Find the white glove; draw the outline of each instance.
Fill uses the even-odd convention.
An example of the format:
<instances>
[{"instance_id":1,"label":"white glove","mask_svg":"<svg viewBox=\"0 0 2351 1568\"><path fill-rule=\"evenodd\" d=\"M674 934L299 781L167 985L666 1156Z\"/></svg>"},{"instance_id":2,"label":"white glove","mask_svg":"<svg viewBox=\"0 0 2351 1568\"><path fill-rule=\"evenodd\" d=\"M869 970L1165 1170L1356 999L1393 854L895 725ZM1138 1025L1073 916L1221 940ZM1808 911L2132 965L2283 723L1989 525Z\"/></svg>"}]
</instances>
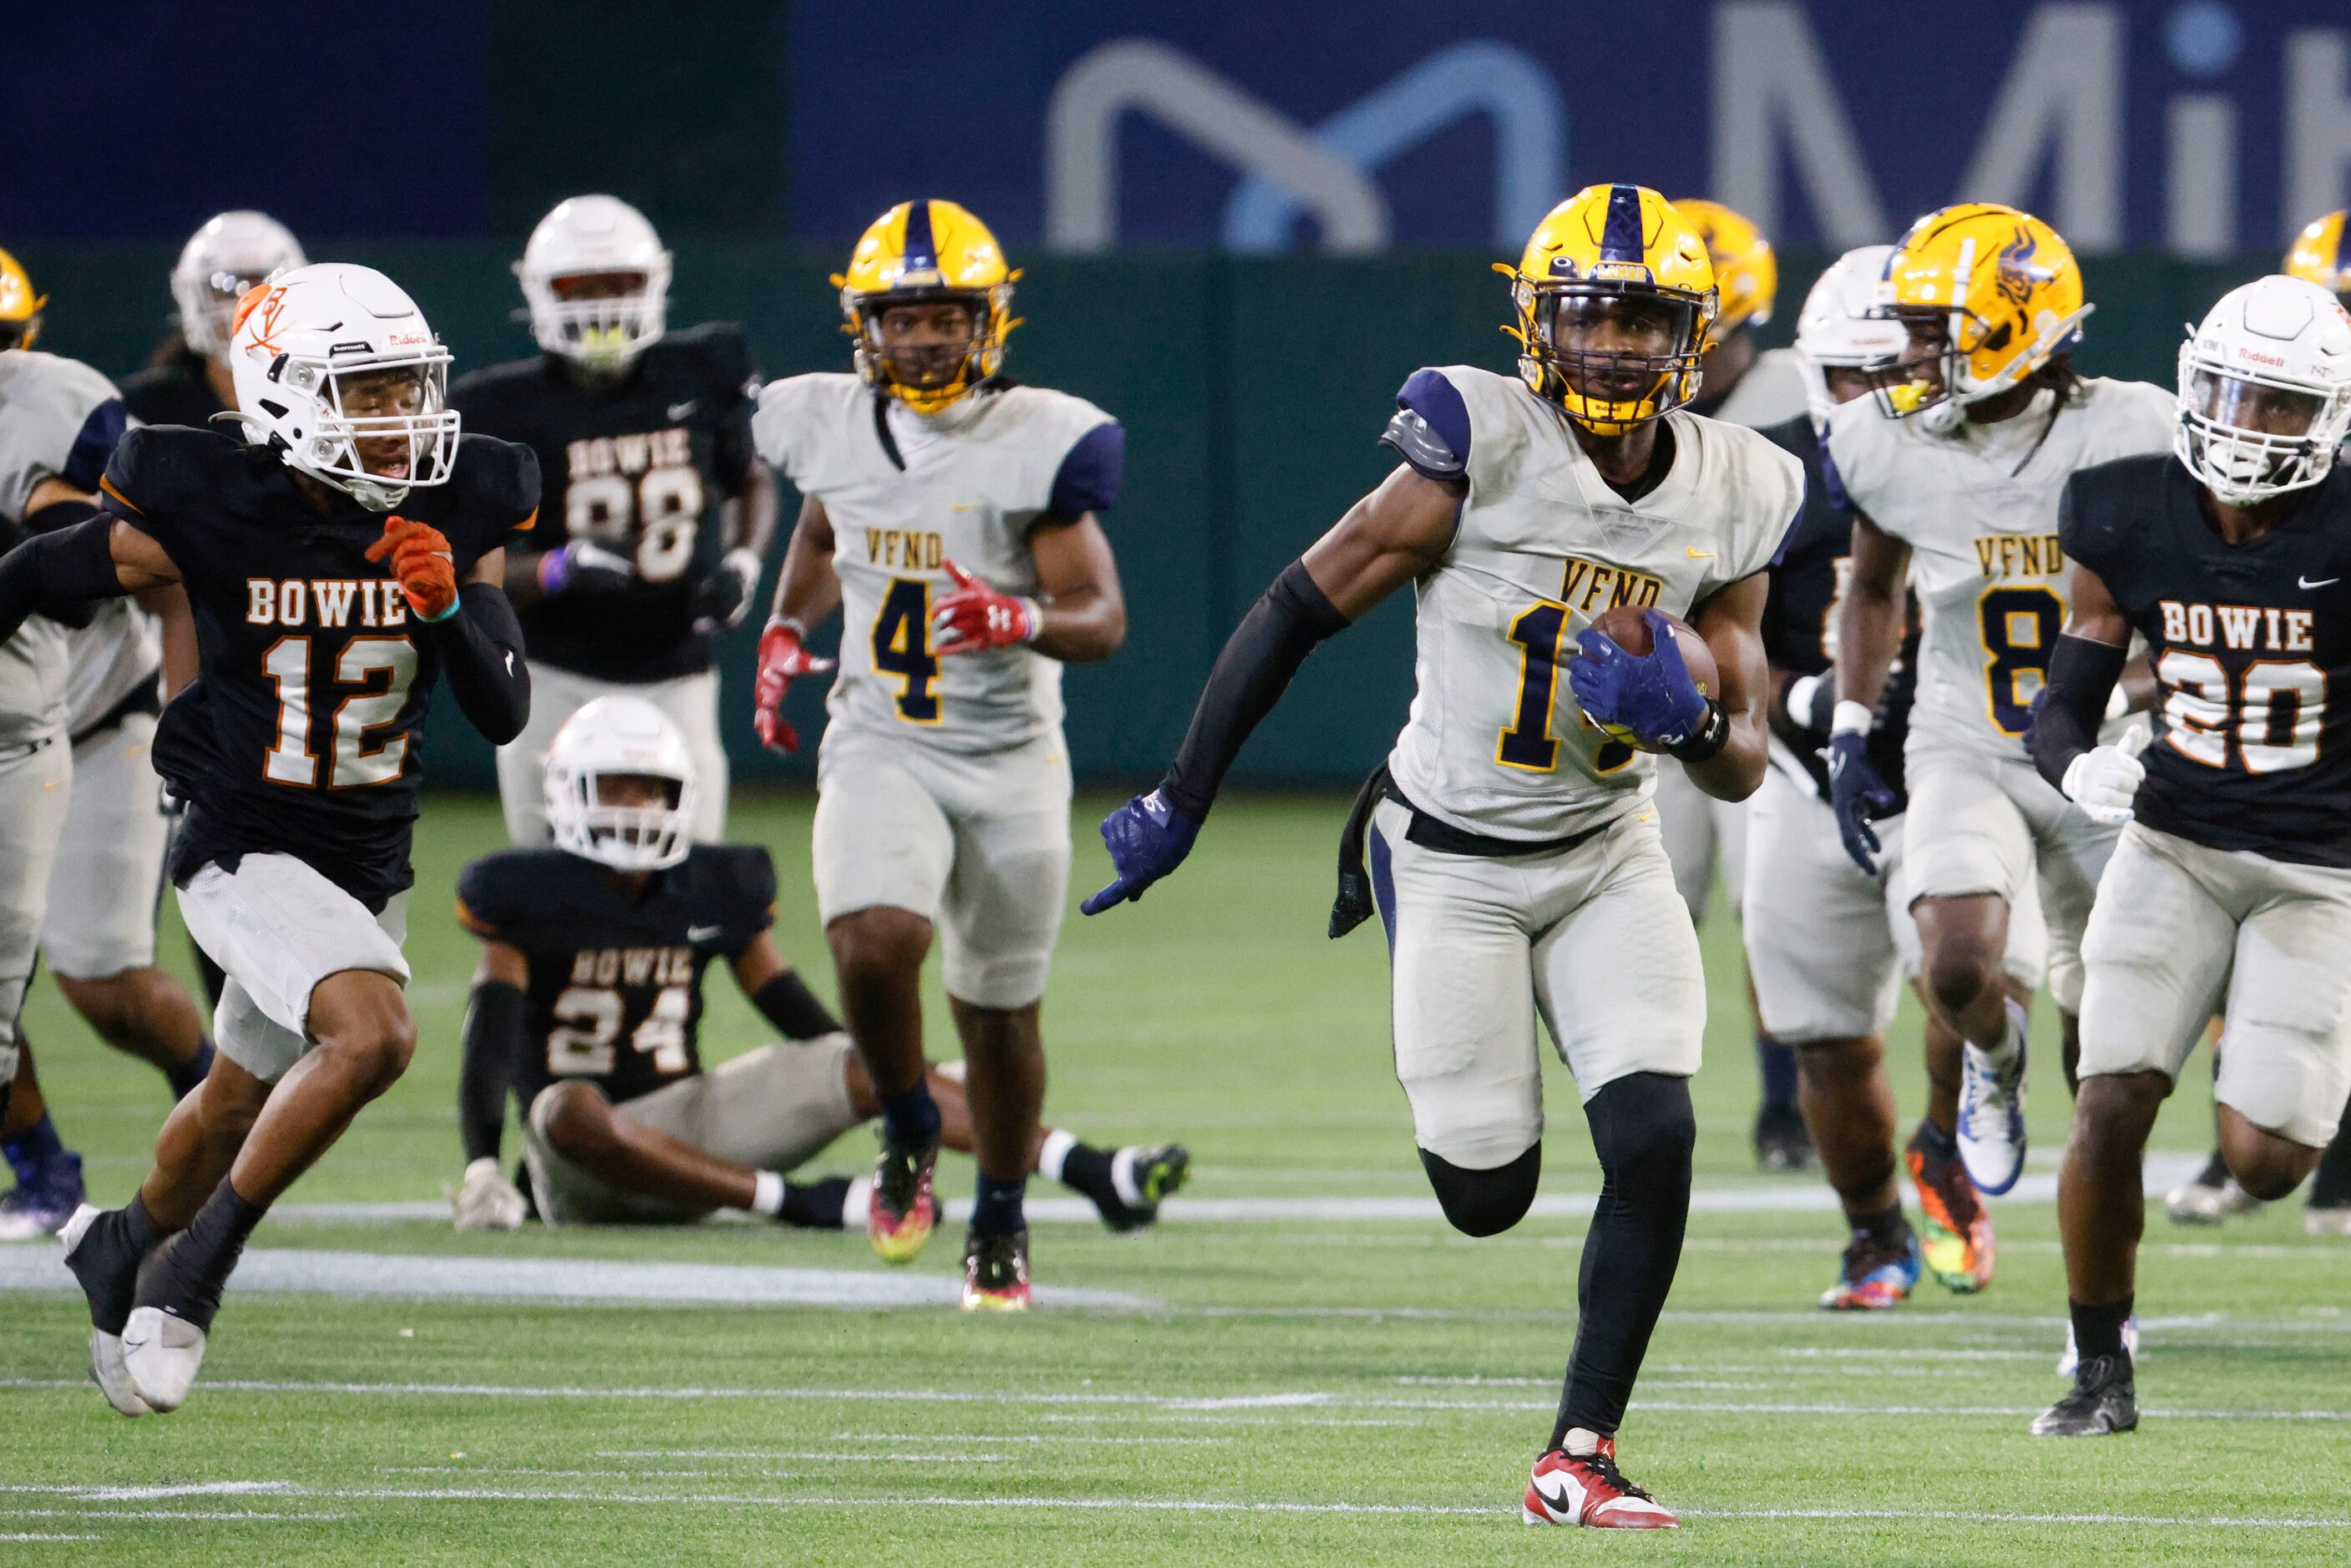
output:
<instances>
[{"instance_id":1,"label":"white glove","mask_svg":"<svg viewBox=\"0 0 2351 1568\"><path fill-rule=\"evenodd\" d=\"M462 1185L453 1191L445 1182L443 1189L451 1201L456 1231L487 1230L508 1231L519 1228L528 1212L524 1196L504 1176L496 1159L487 1156L472 1161L465 1169Z\"/></svg>"},{"instance_id":2,"label":"white glove","mask_svg":"<svg viewBox=\"0 0 2351 1568\"><path fill-rule=\"evenodd\" d=\"M2127 732L2118 743L2097 747L2076 757L2068 766L2061 787L2065 796L2076 802L2094 821L2111 826L2129 821L2135 813L2131 803L2147 770L2137 758L2152 739L2152 728L2139 727Z\"/></svg>"}]
</instances>

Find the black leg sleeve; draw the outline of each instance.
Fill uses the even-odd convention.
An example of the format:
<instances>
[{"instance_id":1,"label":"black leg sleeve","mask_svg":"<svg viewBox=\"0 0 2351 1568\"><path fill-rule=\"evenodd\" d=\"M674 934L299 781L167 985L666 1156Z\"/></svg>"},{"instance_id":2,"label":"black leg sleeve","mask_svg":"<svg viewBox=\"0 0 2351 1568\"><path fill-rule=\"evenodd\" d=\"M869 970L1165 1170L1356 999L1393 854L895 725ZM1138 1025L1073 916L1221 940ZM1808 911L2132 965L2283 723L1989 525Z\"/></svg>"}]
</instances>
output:
<instances>
[{"instance_id":1,"label":"black leg sleeve","mask_svg":"<svg viewBox=\"0 0 2351 1568\"><path fill-rule=\"evenodd\" d=\"M1249 734L1274 705L1313 647L1350 624L1312 580L1301 560L1292 562L1263 594L1228 641L1199 698L1183 742L1161 788L1166 799L1196 822L1205 821L1228 770Z\"/></svg>"},{"instance_id":2,"label":"black leg sleeve","mask_svg":"<svg viewBox=\"0 0 2351 1568\"><path fill-rule=\"evenodd\" d=\"M526 1048L525 998L521 990L503 981L484 980L474 987L463 1028L463 1057L458 1092L461 1131L466 1162L499 1155L508 1094L516 1080L519 1053Z\"/></svg>"},{"instance_id":3,"label":"black leg sleeve","mask_svg":"<svg viewBox=\"0 0 2351 1568\"><path fill-rule=\"evenodd\" d=\"M766 982L750 999L757 1009L789 1040L806 1040L839 1031L844 1027L814 995L796 970L787 968Z\"/></svg>"},{"instance_id":4,"label":"black leg sleeve","mask_svg":"<svg viewBox=\"0 0 2351 1568\"><path fill-rule=\"evenodd\" d=\"M1579 1282L1579 1324L1552 1446L1560 1447L1572 1427L1611 1437L1619 1425L1678 1264L1690 1198L1695 1124L1687 1079L1643 1071L1615 1081L1604 1087L1584 1109L1605 1179L1583 1247Z\"/></svg>"},{"instance_id":5,"label":"black leg sleeve","mask_svg":"<svg viewBox=\"0 0 2351 1568\"><path fill-rule=\"evenodd\" d=\"M0 559L0 643L14 635L24 621L34 613L57 612L68 617L76 601L122 596L123 592L110 552L111 517L100 514L70 526L27 538Z\"/></svg>"},{"instance_id":6,"label":"black leg sleeve","mask_svg":"<svg viewBox=\"0 0 2351 1568\"><path fill-rule=\"evenodd\" d=\"M2127 655L2125 648L2061 632L2048 665L2045 692L2032 727L2031 747L2039 772L2053 785L2061 789L2068 768L2075 758L2095 747L2111 692L2120 677Z\"/></svg>"},{"instance_id":7,"label":"black leg sleeve","mask_svg":"<svg viewBox=\"0 0 2351 1568\"><path fill-rule=\"evenodd\" d=\"M448 684L462 711L485 738L501 746L519 736L528 716L530 684L519 622L503 591L491 584L469 581L461 588L458 611L443 621L421 622L441 659Z\"/></svg>"}]
</instances>

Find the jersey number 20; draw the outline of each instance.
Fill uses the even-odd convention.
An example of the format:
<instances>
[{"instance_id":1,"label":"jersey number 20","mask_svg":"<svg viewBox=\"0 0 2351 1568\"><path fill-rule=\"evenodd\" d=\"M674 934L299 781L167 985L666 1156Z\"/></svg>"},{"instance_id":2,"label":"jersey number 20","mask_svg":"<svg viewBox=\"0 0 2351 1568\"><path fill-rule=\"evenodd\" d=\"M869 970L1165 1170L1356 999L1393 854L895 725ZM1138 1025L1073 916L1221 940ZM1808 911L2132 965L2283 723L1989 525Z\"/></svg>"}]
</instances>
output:
<instances>
[{"instance_id":1,"label":"jersey number 20","mask_svg":"<svg viewBox=\"0 0 2351 1568\"><path fill-rule=\"evenodd\" d=\"M273 643L263 656L264 670L277 690L277 737L264 758L264 776L272 782L315 789L320 782L319 751L328 753L327 788L340 789L391 783L402 776L408 742L404 734L371 748L367 732L394 723L406 703L418 664L416 649L405 636L353 636L347 641L331 674L336 685L358 689L333 707L323 735L313 737L321 707L332 690L314 703L311 637L288 634Z\"/></svg>"}]
</instances>

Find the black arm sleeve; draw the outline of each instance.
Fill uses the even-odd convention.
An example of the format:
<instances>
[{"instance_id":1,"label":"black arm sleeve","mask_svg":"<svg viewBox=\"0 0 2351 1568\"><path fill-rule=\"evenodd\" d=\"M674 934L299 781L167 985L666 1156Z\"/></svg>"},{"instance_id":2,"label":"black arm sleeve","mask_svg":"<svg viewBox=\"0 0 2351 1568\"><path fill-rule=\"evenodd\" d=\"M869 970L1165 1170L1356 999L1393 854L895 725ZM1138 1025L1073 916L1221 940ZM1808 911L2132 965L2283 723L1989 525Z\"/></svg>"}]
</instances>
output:
<instances>
[{"instance_id":1,"label":"black arm sleeve","mask_svg":"<svg viewBox=\"0 0 2351 1568\"><path fill-rule=\"evenodd\" d=\"M100 515L67 528L27 539L0 559L0 642L11 637L30 614L53 611L70 612L75 601L124 595L110 552L111 517Z\"/></svg>"},{"instance_id":2,"label":"black arm sleeve","mask_svg":"<svg viewBox=\"0 0 2351 1568\"><path fill-rule=\"evenodd\" d=\"M529 713L530 685L528 667L523 659L523 634L517 617L504 591L495 585L470 581L461 588L458 612L445 620L423 623L442 661L450 688L464 714L484 737L499 746L520 735Z\"/></svg>"},{"instance_id":3,"label":"black arm sleeve","mask_svg":"<svg viewBox=\"0 0 2351 1568\"><path fill-rule=\"evenodd\" d=\"M466 1162L499 1155L509 1090L515 1079L515 1065L525 1044L525 997L518 988L504 981L484 980L474 987L463 1028L463 1058L458 1092L461 1132Z\"/></svg>"},{"instance_id":4,"label":"black arm sleeve","mask_svg":"<svg viewBox=\"0 0 2351 1568\"><path fill-rule=\"evenodd\" d=\"M2038 769L2049 782L2060 789L2071 761L2095 747L2111 693L2126 664L2127 649L2061 632L2048 665L2045 694L2032 728L2031 747Z\"/></svg>"},{"instance_id":5,"label":"black arm sleeve","mask_svg":"<svg viewBox=\"0 0 2351 1568\"><path fill-rule=\"evenodd\" d=\"M1246 739L1274 705L1312 648L1351 623L1311 580L1301 559L1290 563L1264 593L1225 644L1198 701L1183 742L1161 788L1167 800L1196 822L1206 818L1226 774Z\"/></svg>"},{"instance_id":6,"label":"black arm sleeve","mask_svg":"<svg viewBox=\"0 0 2351 1568\"><path fill-rule=\"evenodd\" d=\"M843 1026L810 989L796 970L787 968L766 982L751 998L756 1009L789 1040L804 1040L840 1031Z\"/></svg>"}]
</instances>

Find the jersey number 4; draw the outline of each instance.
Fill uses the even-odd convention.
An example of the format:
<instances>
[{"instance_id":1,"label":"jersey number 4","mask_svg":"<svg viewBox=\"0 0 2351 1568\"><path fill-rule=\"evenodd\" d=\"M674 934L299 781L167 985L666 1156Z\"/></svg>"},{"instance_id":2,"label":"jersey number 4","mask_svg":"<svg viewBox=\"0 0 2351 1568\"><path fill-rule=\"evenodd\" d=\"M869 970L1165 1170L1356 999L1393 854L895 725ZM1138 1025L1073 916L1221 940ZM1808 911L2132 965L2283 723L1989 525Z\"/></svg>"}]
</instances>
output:
<instances>
[{"instance_id":1,"label":"jersey number 4","mask_svg":"<svg viewBox=\"0 0 2351 1568\"><path fill-rule=\"evenodd\" d=\"M552 1010L559 1023L547 1039L549 1071L559 1076L602 1076L612 1071L616 1057L615 1042L624 1019L624 1000L616 989L599 987L569 987L557 997ZM630 1042L635 1051L652 1055L655 1070L665 1076L683 1073L690 1065L685 1041L690 1000L685 986L670 986L660 990L648 1015L634 1030Z\"/></svg>"},{"instance_id":2,"label":"jersey number 4","mask_svg":"<svg viewBox=\"0 0 2351 1568\"><path fill-rule=\"evenodd\" d=\"M371 748L368 732L397 722L417 670L417 652L407 637L354 636L347 640L332 671L335 685L358 689L334 706L325 726L326 734L315 737L319 713L334 688L314 704L311 637L288 634L273 643L263 656L264 672L276 686L278 706L276 738L264 758L264 776L272 782L314 789L319 784L319 752L328 753L327 788L337 789L388 784L402 777L408 743L404 733Z\"/></svg>"},{"instance_id":3,"label":"jersey number 4","mask_svg":"<svg viewBox=\"0 0 2351 1568\"><path fill-rule=\"evenodd\" d=\"M899 716L909 723L935 724L941 718L939 700L935 686L940 665L929 644L930 585L923 580L893 579L870 634L873 668L898 679L901 689L895 700Z\"/></svg>"},{"instance_id":4,"label":"jersey number 4","mask_svg":"<svg viewBox=\"0 0 2351 1568\"><path fill-rule=\"evenodd\" d=\"M2244 670L2232 701L2231 674L2212 656L2169 648L2158 660L2155 672L2164 690L2165 740L2179 754L2201 765L2227 768L2232 738L2241 768L2255 775L2307 767L2317 759L2327 691L2326 672L2307 662L2257 662Z\"/></svg>"},{"instance_id":5,"label":"jersey number 4","mask_svg":"<svg viewBox=\"0 0 2351 1568\"><path fill-rule=\"evenodd\" d=\"M1550 772L1557 766L1559 741L1552 733L1552 717L1559 677L1559 664L1568 612L1562 604L1541 601L1521 612L1511 622L1507 637L1520 650L1520 672L1511 723L1499 734L1495 759L1499 765L1528 771ZM1595 772L1612 772L1633 759L1632 748L1614 739L1603 742L1592 763Z\"/></svg>"}]
</instances>

